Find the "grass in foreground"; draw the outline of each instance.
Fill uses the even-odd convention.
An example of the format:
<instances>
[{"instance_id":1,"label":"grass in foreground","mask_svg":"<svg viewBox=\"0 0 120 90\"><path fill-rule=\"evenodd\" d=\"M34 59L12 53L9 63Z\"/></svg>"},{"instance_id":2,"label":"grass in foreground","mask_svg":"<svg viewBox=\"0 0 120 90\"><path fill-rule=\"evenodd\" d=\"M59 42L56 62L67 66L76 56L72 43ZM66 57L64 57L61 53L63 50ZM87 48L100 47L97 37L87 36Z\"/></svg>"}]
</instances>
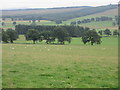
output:
<instances>
[{"instance_id":1,"label":"grass in foreground","mask_svg":"<svg viewBox=\"0 0 120 90\"><path fill-rule=\"evenodd\" d=\"M82 44L80 39L78 38L74 38L72 43L69 45L56 45L36 44L37 45L29 44L21 44L20 45L20 41L22 42L23 39L20 39L17 42L18 44L3 44L3 88L98 88L103 87L103 88L107 87L112 88L117 88L118 86L118 54L117 49L118 51L117 42L117 38L113 37L105 37L107 38L103 38L103 43L100 45L90 46L92 45L84 45Z\"/></svg>"}]
</instances>

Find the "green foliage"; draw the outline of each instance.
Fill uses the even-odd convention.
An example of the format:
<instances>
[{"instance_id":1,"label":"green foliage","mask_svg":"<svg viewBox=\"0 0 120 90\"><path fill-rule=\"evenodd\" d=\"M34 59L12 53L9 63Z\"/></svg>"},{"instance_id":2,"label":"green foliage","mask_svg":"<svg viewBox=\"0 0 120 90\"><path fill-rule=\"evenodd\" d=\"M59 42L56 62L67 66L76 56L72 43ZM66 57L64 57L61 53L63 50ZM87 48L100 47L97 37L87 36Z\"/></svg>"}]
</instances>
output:
<instances>
[{"instance_id":1,"label":"green foliage","mask_svg":"<svg viewBox=\"0 0 120 90\"><path fill-rule=\"evenodd\" d=\"M94 17L90 18L87 18L82 20L78 20L70 23L73 25L79 24L90 23L94 22L107 21L112 21L114 19L111 17L106 16L102 16L100 17L96 17L92 18Z\"/></svg>"},{"instance_id":2,"label":"green foliage","mask_svg":"<svg viewBox=\"0 0 120 90\"><path fill-rule=\"evenodd\" d=\"M47 41L46 42L47 44L55 41L55 37L53 36L53 32L51 31L43 31L42 33L41 31L41 36L43 36L43 39Z\"/></svg>"},{"instance_id":3,"label":"green foliage","mask_svg":"<svg viewBox=\"0 0 120 90\"><path fill-rule=\"evenodd\" d=\"M104 32L104 34L108 35L112 35L110 30L108 29L107 28Z\"/></svg>"},{"instance_id":4,"label":"green foliage","mask_svg":"<svg viewBox=\"0 0 120 90\"><path fill-rule=\"evenodd\" d=\"M18 39L18 34L15 30L11 29L7 29L6 32L7 36L8 34L9 40L12 44L13 42L13 41Z\"/></svg>"},{"instance_id":5,"label":"green foliage","mask_svg":"<svg viewBox=\"0 0 120 90\"><path fill-rule=\"evenodd\" d=\"M90 42L92 46L94 43L99 44L101 43L101 36L99 36L97 32L94 30L90 30L86 32L85 32L82 37L82 40L85 45L87 43Z\"/></svg>"},{"instance_id":6,"label":"green foliage","mask_svg":"<svg viewBox=\"0 0 120 90\"><path fill-rule=\"evenodd\" d=\"M27 30L29 31L25 34L26 40L33 40L34 45L35 43L39 38L39 32L38 31L34 29L29 29L31 30Z\"/></svg>"},{"instance_id":7,"label":"green foliage","mask_svg":"<svg viewBox=\"0 0 120 90\"><path fill-rule=\"evenodd\" d=\"M40 33L44 31L52 31L57 27L58 27L60 26L50 26L38 25L34 26L28 25L16 25L15 30L20 34L26 34L26 32L30 29L35 29L39 31ZM65 28L69 34L70 37L81 37L84 31L89 30L89 28L86 28L79 26L65 25L61 25L60 27Z\"/></svg>"},{"instance_id":8,"label":"green foliage","mask_svg":"<svg viewBox=\"0 0 120 90\"><path fill-rule=\"evenodd\" d=\"M114 30L116 31L113 31L113 35L117 35L115 36L119 35L119 34L118 30Z\"/></svg>"},{"instance_id":9,"label":"green foliage","mask_svg":"<svg viewBox=\"0 0 120 90\"><path fill-rule=\"evenodd\" d=\"M66 37L65 40L66 41L70 44L72 39L71 37Z\"/></svg>"},{"instance_id":10,"label":"green foliage","mask_svg":"<svg viewBox=\"0 0 120 90\"><path fill-rule=\"evenodd\" d=\"M57 38L58 42L58 43L63 44L64 44L65 41L69 42L70 43L71 43L71 39L68 32L67 31L64 27L55 27L57 28L52 27L48 28L48 26L45 26L45 28L42 27L44 26L38 26L40 27L35 27L33 28L38 28L36 29L31 29L27 30L28 28L25 28L27 31L24 30L23 28L22 31L23 29L25 33L26 32L25 36L26 38L26 40L33 40L34 45L36 41L39 40L40 42L44 40L45 40L47 44L52 43L54 43ZM45 31L41 30L44 29L46 28L49 30L43 30ZM51 29L54 28L53 30ZM39 29L39 31L37 30L38 29Z\"/></svg>"},{"instance_id":11,"label":"green foliage","mask_svg":"<svg viewBox=\"0 0 120 90\"><path fill-rule=\"evenodd\" d=\"M70 40L66 38L70 37L69 36L69 34L65 28L61 27L56 27L54 30L53 34L55 35L53 36L59 40L57 41L61 43L59 44L64 44L65 39L66 40L70 42Z\"/></svg>"},{"instance_id":12,"label":"green foliage","mask_svg":"<svg viewBox=\"0 0 120 90\"><path fill-rule=\"evenodd\" d=\"M103 31L101 30L97 32L101 35L103 35Z\"/></svg>"},{"instance_id":13,"label":"green foliage","mask_svg":"<svg viewBox=\"0 0 120 90\"><path fill-rule=\"evenodd\" d=\"M16 25L18 23L14 22L13 21L13 25Z\"/></svg>"},{"instance_id":14,"label":"green foliage","mask_svg":"<svg viewBox=\"0 0 120 90\"><path fill-rule=\"evenodd\" d=\"M2 41L6 43L8 43L9 37L6 32L7 31L2 30Z\"/></svg>"}]
</instances>

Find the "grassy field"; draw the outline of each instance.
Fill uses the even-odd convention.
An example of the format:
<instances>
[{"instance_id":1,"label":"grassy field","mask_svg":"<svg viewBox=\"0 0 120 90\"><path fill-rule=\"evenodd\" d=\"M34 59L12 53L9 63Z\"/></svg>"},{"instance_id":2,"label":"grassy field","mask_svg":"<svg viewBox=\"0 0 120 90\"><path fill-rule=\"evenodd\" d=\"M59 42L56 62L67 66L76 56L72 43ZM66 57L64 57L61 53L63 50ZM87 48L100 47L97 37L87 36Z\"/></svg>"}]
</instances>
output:
<instances>
[{"instance_id":1,"label":"grassy field","mask_svg":"<svg viewBox=\"0 0 120 90\"><path fill-rule=\"evenodd\" d=\"M36 25L56 25L56 23L52 21L42 20L40 22L36 21ZM12 24L14 22L12 21L4 21L5 25L4 25L1 27L5 29L9 28L13 28L14 30L15 26L15 25ZM21 24L24 25L28 25L32 24L28 21L16 21L17 24L16 25Z\"/></svg>"},{"instance_id":2,"label":"grassy field","mask_svg":"<svg viewBox=\"0 0 120 90\"><path fill-rule=\"evenodd\" d=\"M113 10L109 10L107 11L94 14L81 17L70 19L66 21L63 21L63 24L67 24L70 25L70 23L75 21L78 20L76 21L85 19L89 18L87 19L94 18L103 16L112 17L114 19L116 18L114 17L118 15L118 9L111 9ZM113 26L112 23L116 21L115 20L111 21L107 21L95 22L80 24L79 25L81 26L88 27L96 29L103 29L107 28L112 29L117 29L118 27L117 26Z\"/></svg>"},{"instance_id":3,"label":"grassy field","mask_svg":"<svg viewBox=\"0 0 120 90\"><path fill-rule=\"evenodd\" d=\"M89 44L85 45L82 43L80 38L73 38L71 44L61 45L48 45L42 42L43 43L38 43L35 45L29 43L33 43L30 41L24 41L24 37L20 36L19 40L14 43L16 44L3 44L3 88L107 88L105 87L112 88L117 88L118 86L118 41L117 37L104 37L102 40L102 44L100 45L96 45L92 46Z\"/></svg>"},{"instance_id":4,"label":"grassy field","mask_svg":"<svg viewBox=\"0 0 120 90\"><path fill-rule=\"evenodd\" d=\"M113 10L109 10L102 12L94 14L81 17L70 19L66 21L63 21L64 24L71 24L69 23L77 20L81 20L89 18L101 17L102 16L112 17L113 18L118 15L118 9L111 9Z\"/></svg>"},{"instance_id":5,"label":"grassy field","mask_svg":"<svg viewBox=\"0 0 120 90\"><path fill-rule=\"evenodd\" d=\"M58 25L70 25L70 23L77 20L77 21L85 19L89 19L103 16L112 17L113 19L113 21L106 21L94 22L88 23L78 24L79 26L88 27L95 29L107 29L105 28L114 29L118 29L118 28L117 24L116 26L113 26L113 22L117 22L115 20L115 16L117 16L117 14L116 10L117 12L117 9L113 10L111 10L104 12L91 15L81 17L70 19L66 21L62 21L62 23ZM41 20L40 22L36 21L36 25L57 25L59 24L55 24L57 23L53 21ZM9 28L13 28L14 30L15 26L16 25L11 24L14 22L12 21L2 21L6 23L5 24L2 28L6 29ZM29 25L32 24L28 21L16 21L17 25L20 24ZM114 12L116 12L116 13L112 14Z\"/></svg>"},{"instance_id":6,"label":"grassy field","mask_svg":"<svg viewBox=\"0 0 120 90\"><path fill-rule=\"evenodd\" d=\"M85 27L89 27L95 29L106 29L107 28L111 29L115 29L119 28L116 26L112 26L112 23L115 21L102 21L104 22L100 21L102 22L94 22L90 23L80 24L78 25ZM43 21L39 22L36 22L36 25L57 25L59 24L54 23L56 22L50 21ZM6 22L5 20L5 25L1 27L3 28L6 29L8 28L12 28L15 29L15 25L12 24L12 21ZM21 24L25 25L29 25L32 24L28 21L16 21L18 26L18 24ZM60 25L70 25L70 22L72 21L66 21L61 24ZM75 20L76 20L76 19L75 18Z\"/></svg>"},{"instance_id":7,"label":"grassy field","mask_svg":"<svg viewBox=\"0 0 120 90\"><path fill-rule=\"evenodd\" d=\"M77 24L84 27L89 27L95 29L103 29L107 28L112 29L112 28L117 29L118 28L116 24L116 26L113 26L113 22L117 22L114 20L112 21L105 21L95 22L87 23ZM64 21L61 23L68 25L70 25L71 22L77 21L85 19L89 19L98 17L105 16L115 18L115 15L105 15L97 14L99 15L95 14L97 15L90 15L77 18L66 20L68 21ZM117 16L117 15L116 14L116 16Z\"/></svg>"},{"instance_id":8,"label":"grassy field","mask_svg":"<svg viewBox=\"0 0 120 90\"><path fill-rule=\"evenodd\" d=\"M7 11L3 11L3 17L4 15L6 16L21 15L30 15L34 13L34 14L39 15L48 14L61 13L59 14L66 12L73 12L78 10L78 11L85 8L86 7L81 7L77 8L67 8L51 9L41 9L25 10ZM114 8L116 9L113 9L97 13L93 14L80 17L69 19L66 21L62 21L62 24L58 24L61 25L70 25L70 23L77 20L77 21L80 20L94 18L104 16L106 16L114 18L118 15L118 8ZM93 28L96 29L101 29L105 28L103 29L107 28L112 29L117 29L118 27L117 25L115 26L112 25L115 20L111 21L107 21L99 22L94 22L83 24L79 24L80 26ZM55 23L56 22L50 21L43 21L39 22L36 22L37 25L59 25ZM6 23L5 24L3 27L5 29L9 28L13 28L14 30L15 26L14 26L11 21L7 22L8 21L2 21ZM17 21L16 20L17 24L22 24L29 25L32 24L28 22L30 21ZM6 20L10 20L10 19L11 18L7 18Z\"/></svg>"}]
</instances>

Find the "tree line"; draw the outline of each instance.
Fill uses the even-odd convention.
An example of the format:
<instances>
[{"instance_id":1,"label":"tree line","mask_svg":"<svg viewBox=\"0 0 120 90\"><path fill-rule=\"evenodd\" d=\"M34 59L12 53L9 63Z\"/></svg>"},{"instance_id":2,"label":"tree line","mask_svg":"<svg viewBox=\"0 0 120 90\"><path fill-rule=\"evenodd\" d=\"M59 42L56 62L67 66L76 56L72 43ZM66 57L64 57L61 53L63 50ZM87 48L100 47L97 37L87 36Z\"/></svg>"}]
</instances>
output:
<instances>
[{"instance_id":1,"label":"tree line","mask_svg":"<svg viewBox=\"0 0 120 90\"><path fill-rule=\"evenodd\" d=\"M90 30L92 29L85 27L87 28L85 28L78 26L39 26L23 25L16 25L16 26L15 30L11 29L7 29L6 31L2 29L2 41L8 43L10 42L13 43L13 41L18 39L20 34L23 34L25 36L26 40L32 40L35 45L36 41L38 41L42 42L43 40L48 44L63 44L67 41L69 43L71 43L72 37L80 37L82 38L82 42L85 44L87 43L91 43L92 46L94 43L99 44L101 43L101 39L103 35L107 35L108 36L112 35L112 33L109 29L103 30L99 30L97 33L94 29ZM118 36L119 34L118 30L114 30L113 32L113 36L114 35ZM57 43L54 42L58 41L57 42Z\"/></svg>"},{"instance_id":2,"label":"tree line","mask_svg":"<svg viewBox=\"0 0 120 90\"><path fill-rule=\"evenodd\" d=\"M104 29L106 30L101 30L97 32L102 36L103 35L111 36L109 35L118 36L120 35L120 33L117 31L119 30L114 30L113 33L108 29Z\"/></svg>"},{"instance_id":3,"label":"tree line","mask_svg":"<svg viewBox=\"0 0 120 90\"><path fill-rule=\"evenodd\" d=\"M75 31L74 34L71 34L72 32L71 33L67 31L72 27L76 27L74 26L54 26L54 28L50 30L50 27L46 27L49 29L47 30L39 31L39 29L31 28L28 29L24 34L24 35L27 41L28 40L32 40L35 45L36 41L40 41L40 42L44 40L47 44L59 44L63 45L67 40L68 43L72 43L71 42L72 37L74 37ZM91 43L92 46L94 43L99 44L101 43L101 38L103 38L99 35L98 34L95 30L92 30L88 28L81 28L84 29L81 33L80 36L76 36L78 37L82 37L82 40L84 44L89 43ZM9 42L13 43L13 41L18 39L18 34L20 34L17 30L7 29L5 32L3 29L2 37L2 41L7 43ZM73 31L74 31L74 28L70 29ZM77 34L79 35L80 32ZM24 30L23 27L22 29ZM79 29L81 29L80 27Z\"/></svg>"},{"instance_id":4,"label":"tree line","mask_svg":"<svg viewBox=\"0 0 120 90\"><path fill-rule=\"evenodd\" d=\"M87 19L89 18L85 19L72 22L70 23L73 25L86 23L96 22L103 21L112 21L114 19L112 17L102 16L101 17L91 18Z\"/></svg>"},{"instance_id":5,"label":"tree line","mask_svg":"<svg viewBox=\"0 0 120 90\"><path fill-rule=\"evenodd\" d=\"M49 44L53 43L54 45L54 43L57 39L57 44L64 44L65 42L66 41L70 43L71 43L71 38L68 33L66 29L62 27L57 27L52 31L46 31L40 32L37 30L33 29L29 29L25 35L27 41L28 40L32 40L35 45L36 41L38 41L39 39L40 42L44 40L45 40L47 44Z\"/></svg>"},{"instance_id":6,"label":"tree line","mask_svg":"<svg viewBox=\"0 0 120 90\"><path fill-rule=\"evenodd\" d=\"M15 21L11 23L14 25L16 25L18 23ZM5 26L6 23L4 22L3 21L1 25L4 26Z\"/></svg>"},{"instance_id":7,"label":"tree line","mask_svg":"<svg viewBox=\"0 0 120 90\"><path fill-rule=\"evenodd\" d=\"M38 32L48 31L52 31L55 30L53 29L57 27L61 27L65 28L68 33L69 33L70 37L81 37L84 31L87 31L91 29L87 27L76 26L70 25L56 26L49 26L39 25L33 26L35 25L19 25L21 24L17 25L16 24L15 29L18 33L19 34L26 34L26 32L30 29L34 29L40 31Z\"/></svg>"}]
</instances>

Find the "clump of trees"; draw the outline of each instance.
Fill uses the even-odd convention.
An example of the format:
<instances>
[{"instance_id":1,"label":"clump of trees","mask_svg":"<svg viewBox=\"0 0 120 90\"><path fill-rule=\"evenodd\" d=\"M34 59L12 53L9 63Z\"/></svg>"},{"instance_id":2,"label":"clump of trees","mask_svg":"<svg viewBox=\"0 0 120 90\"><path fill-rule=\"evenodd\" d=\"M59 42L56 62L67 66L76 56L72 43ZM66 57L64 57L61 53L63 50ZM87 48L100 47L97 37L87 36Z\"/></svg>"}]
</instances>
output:
<instances>
[{"instance_id":1,"label":"clump of trees","mask_svg":"<svg viewBox=\"0 0 120 90\"><path fill-rule=\"evenodd\" d=\"M64 44L65 41L68 41L70 44L71 40L71 36L70 38L69 34L65 28L61 27L56 27L53 32L54 37L57 38L57 39L60 44Z\"/></svg>"},{"instance_id":2,"label":"clump of trees","mask_svg":"<svg viewBox=\"0 0 120 90\"><path fill-rule=\"evenodd\" d=\"M95 42L97 44L101 44L101 39L102 37L98 35L98 33L94 30L90 30L86 32L85 32L82 37L82 40L84 44L89 43L90 42L92 46Z\"/></svg>"},{"instance_id":3,"label":"clump of trees","mask_svg":"<svg viewBox=\"0 0 120 90\"><path fill-rule=\"evenodd\" d=\"M18 39L18 35L16 31L12 29L7 29L5 32L2 28L2 41L6 43L10 42L13 43L15 39L16 41Z\"/></svg>"},{"instance_id":4,"label":"clump of trees","mask_svg":"<svg viewBox=\"0 0 120 90\"><path fill-rule=\"evenodd\" d=\"M109 29L105 29L107 30L104 30L104 34L109 36L112 35L110 30Z\"/></svg>"},{"instance_id":5,"label":"clump of trees","mask_svg":"<svg viewBox=\"0 0 120 90\"><path fill-rule=\"evenodd\" d=\"M40 26L35 25L37 26L23 25L16 25L16 31L20 34L24 34L26 38L26 40L33 40L34 45L37 42L35 41L40 41L40 42L44 40L45 40L47 44L55 44L55 41L57 41L57 44L64 44L66 40L68 43L72 43L71 42L72 37L82 37L82 41L83 41L85 45L87 42L91 42L91 46L92 45L95 43L100 44L101 42L101 38L95 30L90 30L90 28L77 26L65 26L67 25L61 26L44 26L38 25Z\"/></svg>"},{"instance_id":6,"label":"clump of trees","mask_svg":"<svg viewBox=\"0 0 120 90\"><path fill-rule=\"evenodd\" d=\"M70 38L69 34L65 28L61 27L57 27L52 31L47 31L39 32L38 30L32 29L28 30L26 34L25 33L26 40L33 40L34 45L35 44L37 40L42 41L42 40L46 40L47 45L48 44L52 42L54 43L56 39L58 42L58 44L64 44L65 41L69 41L67 42L71 43L71 36Z\"/></svg>"},{"instance_id":7,"label":"clump of trees","mask_svg":"<svg viewBox=\"0 0 120 90\"><path fill-rule=\"evenodd\" d=\"M33 40L34 45L39 38L39 32L37 30L31 29L26 33L25 38L26 36L26 40Z\"/></svg>"},{"instance_id":8,"label":"clump of trees","mask_svg":"<svg viewBox=\"0 0 120 90\"><path fill-rule=\"evenodd\" d=\"M112 34L112 30L111 32L110 29L104 29L106 30L102 30L98 31L98 34L102 36L103 35L111 36L111 35L115 36L119 36L120 35L118 31L119 30L114 30Z\"/></svg>"},{"instance_id":9,"label":"clump of trees","mask_svg":"<svg viewBox=\"0 0 120 90\"><path fill-rule=\"evenodd\" d=\"M114 30L113 33L114 36L119 36L120 35L118 31L119 30Z\"/></svg>"},{"instance_id":10,"label":"clump of trees","mask_svg":"<svg viewBox=\"0 0 120 90\"><path fill-rule=\"evenodd\" d=\"M40 37L39 41L46 40L46 42L47 44L52 43L56 42L55 41L55 38L52 31L44 31L40 33Z\"/></svg>"},{"instance_id":11,"label":"clump of trees","mask_svg":"<svg viewBox=\"0 0 120 90\"><path fill-rule=\"evenodd\" d=\"M48 31L52 31L57 27L59 26L52 26L36 25L19 25L21 24L17 25L16 24L15 29L18 33L19 34L26 34L29 29L34 29L40 31L38 32ZM60 26L61 27L65 28L68 33L69 33L70 37L81 37L84 31L90 30L88 29L90 28L85 28L80 26L66 25L62 25L64 26Z\"/></svg>"},{"instance_id":12,"label":"clump of trees","mask_svg":"<svg viewBox=\"0 0 120 90\"><path fill-rule=\"evenodd\" d=\"M14 25L18 24L14 21L13 24Z\"/></svg>"},{"instance_id":13,"label":"clump of trees","mask_svg":"<svg viewBox=\"0 0 120 90\"><path fill-rule=\"evenodd\" d=\"M101 30L97 32L101 35L103 35L103 31Z\"/></svg>"}]
</instances>

